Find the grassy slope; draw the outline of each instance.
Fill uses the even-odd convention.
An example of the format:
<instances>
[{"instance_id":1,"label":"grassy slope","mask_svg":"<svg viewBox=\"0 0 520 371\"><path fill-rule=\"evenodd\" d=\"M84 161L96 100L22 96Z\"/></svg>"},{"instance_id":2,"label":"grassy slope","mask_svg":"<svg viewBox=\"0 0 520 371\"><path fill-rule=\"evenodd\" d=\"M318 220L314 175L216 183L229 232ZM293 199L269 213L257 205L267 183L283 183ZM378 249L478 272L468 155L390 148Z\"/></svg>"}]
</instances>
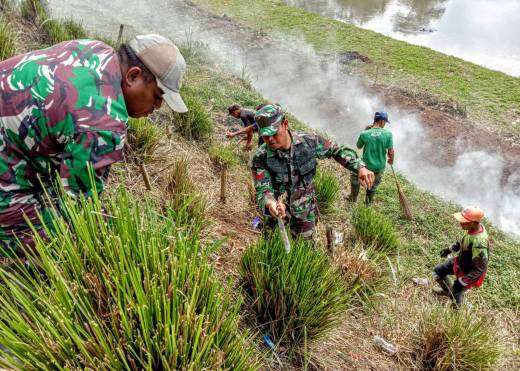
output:
<instances>
[{"instance_id":1,"label":"grassy slope","mask_svg":"<svg viewBox=\"0 0 520 371\"><path fill-rule=\"evenodd\" d=\"M360 322L365 321L369 325L380 318L385 325L399 331L399 326L394 325L404 304L408 309L420 305L421 293L414 292L412 299L402 302L390 300L394 294L409 290L408 278L417 275L428 276L434 264L440 260L437 256L438 250L453 241L461 233L449 215L457 208L426 193L418 190L403 179L405 191L410 198L418 220L412 224L400 218L399 206L391 180L387 175L384 180L375 206L395 223L402 241L399 257L392 257L393 264L398 268L396 284L383 290L387 298L374 305L376 312L368 310L365 317L356 317ZM514 312L520 305L520 291L517 284L520 278L520 243L513 241L495 229L490 227L494 243L494 251L491 258L490 273L483 289L475 290L468 299L483 316L492 316L498 319L513 312L513 320L506 326L513 327L513 332L519 330L518 313ZM235 78L215 65L202 53L197 52L200 48L194 48L194 52L187 56L190 68L185 82L200 95L216 121L225 121L222 113L229 104L238 103L248 106L253 106L264 99L246 83ZM205 157L203 148L196 148L191 168L196 178L200 180L200 188L205 190L209 198L215 199L215 191L218 187L218 174L207 174L207 169L200 159ZM325 221L341 227L349 228L345 220L350 216L342 200L339 209L336 213L325 217ZM243 162L233 173L238 176L231 179L238 184L232 184L233 192L246 192L243 184L248 166ZM124 173L131 178L130 187L135 187L135 180L138 175L137 171L127 165L115 168L115 174ZM162 155L171 156L171 148L176 148L176 152L190 153L194 142L182 141L176 146L164 149L167 153ZM215 229L226 230L228 219L224 220L223 213L217 211L212 218L216 224ZM511 353L519 346L511 343L506 346L506 357L510 363ZM228 233L231 238L235 237L243 243L243 237L238 229ZM226 263L228 269L236 269L233 262L239 252L233 251L231 260L232 264ZM348 178L345 171L338 171L345 186ZM337 166L328 162L322 165L339 170ZM242 215L249 218L248 211L244 209ZM236 222L247 226L249 220ZM292 119L292 125L304 126ZM388 332L389 337L399 338ZM162 175L157 171L157 178ZM162 168L162 162L157 166Z\"/></svg>"},{"instance_id":2,"label":"grassy slope","mask_svg":"<svg viewBox=\"0 0 520 371\"><path fill-rule=\"evenodd\" d=\"M356 51L370 58L373 63L364 64L361 69L370 82L375 80L383 85L400 87L412 92L425 92L442 102L451 101L464 110L470 120L491 125L501 133L520 135L520 126L509 123L515 115L520 115L520 79L509 76L503 73L490 70L460 59L442 54L421 46L416 46L390 38L375 32L306 12L300 9L289 7L276 0L193 0L194 3L205 8L218 15L226 14L239 23L275 35L289 35L298 38L302 37L319 52L338 53Z\"/></svg>"}]
</instances>

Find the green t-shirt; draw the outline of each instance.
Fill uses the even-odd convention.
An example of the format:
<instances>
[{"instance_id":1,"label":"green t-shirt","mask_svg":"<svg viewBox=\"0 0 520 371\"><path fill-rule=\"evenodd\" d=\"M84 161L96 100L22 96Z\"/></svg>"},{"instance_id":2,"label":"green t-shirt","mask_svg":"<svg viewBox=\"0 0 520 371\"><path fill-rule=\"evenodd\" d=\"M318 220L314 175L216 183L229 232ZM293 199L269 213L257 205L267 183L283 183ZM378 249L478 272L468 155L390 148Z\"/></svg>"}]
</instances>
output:
<instances>
[{"instance_id":1,"label":"green t-shirt","mask_svg":"<svg viewBox=\"0 0 520 371\"><path fill-rule=\"evenodd\" d=\"M383 171L386 165L388 148L389 149L393 148L393 138L392 134L389 130L382 128L371 128L362 132L359 137L357 143L358 148L363 148L363 161L368 169L375 172Z\"/></svg>"}]
</instances>

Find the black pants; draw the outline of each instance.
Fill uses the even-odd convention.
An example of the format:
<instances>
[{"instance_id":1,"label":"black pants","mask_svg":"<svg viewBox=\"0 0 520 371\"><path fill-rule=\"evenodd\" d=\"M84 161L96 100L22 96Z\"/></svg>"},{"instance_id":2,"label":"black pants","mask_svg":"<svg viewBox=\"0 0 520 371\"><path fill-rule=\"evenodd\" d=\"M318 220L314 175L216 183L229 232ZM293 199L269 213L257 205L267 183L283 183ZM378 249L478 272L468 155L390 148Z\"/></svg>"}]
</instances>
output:
<instances>
[{"instance_id":1,"label":"black pants","mask_svg":"<svg viewBox=\"0 0 520 371\"><path fill-rule=\"evenodd\" d=\"M450 275L454 275L454 263L453 258L445 260L447 261L438 265L434 269L434 278L445 291L452 296L454 300L456 305L459 306L462 304L464 293L467 289L457 280L452 285L447 276Z\"/></svg>"}]
</instances>

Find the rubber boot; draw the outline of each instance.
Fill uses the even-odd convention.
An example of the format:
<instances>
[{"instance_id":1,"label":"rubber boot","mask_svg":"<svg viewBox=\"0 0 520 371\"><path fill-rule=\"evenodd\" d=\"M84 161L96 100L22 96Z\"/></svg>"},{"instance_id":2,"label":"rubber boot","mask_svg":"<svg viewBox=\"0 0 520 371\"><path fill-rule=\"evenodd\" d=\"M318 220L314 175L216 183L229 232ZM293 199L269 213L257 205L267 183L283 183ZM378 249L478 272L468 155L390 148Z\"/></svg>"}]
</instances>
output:
<instances>
[{"instance_id":1,"label":"rubber boot","mask_svg":"<svg viewBox=\"0 0 520 371\"><path fill-rule=\"evenodd\" d=\"M374 193L371 193L367 192L366 194L365 201L365 205L368 206L373 202Z\"/></svg>"},{"instance_id":2,"label":"rubber boot","mask_svg":"<svg viewBox=\"0 0 520 371\"><path fill-rule=\"evenodd\" d=\"M447 278L446 277L444 278L440 278L435 281L438 283L439 287L434 287L433 290L436 294L443 295L451 297L452 296L450 286L451 288L451 284Z\"/></svg>"},{"instance_id":3,"label":"rubber boot","mask_svg":"<svg viewBox=\"0 0 520 371\"><path fill-rule=\"evenodd\" d=\"M351 187L351 192L347 199L350 202L354 203L358 200L357 199L359 192L359 187Z\"/></svg>"}]
</instances>

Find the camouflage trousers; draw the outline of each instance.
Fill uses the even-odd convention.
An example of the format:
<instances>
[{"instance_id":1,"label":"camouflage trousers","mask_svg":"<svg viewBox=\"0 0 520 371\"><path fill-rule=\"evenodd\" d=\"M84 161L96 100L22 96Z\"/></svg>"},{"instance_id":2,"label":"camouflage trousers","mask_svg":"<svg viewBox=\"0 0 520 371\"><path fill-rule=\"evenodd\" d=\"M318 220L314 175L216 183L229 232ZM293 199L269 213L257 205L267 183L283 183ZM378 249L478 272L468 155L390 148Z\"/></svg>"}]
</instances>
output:
<instances>
[{"instance_id":1,"label":"camouflage trousers","mask_svg":"<svg viewBox=\"0 0 520 371\"><path fill-rule=\"evenodd\" d=\"M317 221L317 207L315 201L310 203L308 210L305 210L304 215L296 215L296 213L287 213L289 221L289 226L292 237L296 239L301 238L308 240L312 240L314 238ZM276 219L269 215L264 215L264 233L270 233L276 229L278 225ZM286 210L289 210L289 207L286 203Z\"/></svg>"},{"instance_id":2,"label":"camouflage trousers","mask_svg":"<svg viewBox=\"0 0 520 371\"><path fill-rule=\"evenodd\" d=\"M30 248L34 246L34 233L29 224L28 221L32 224L38 234L43 237L45 236L43 225L49 223L51 219L51 213L49 209L43 205L41 199L37 194L31 193L12 192L0 191L0 256L22 256L23 252L19 249L21 244ZM41 214L43 221L39 218Z\"/></svg>"},{"instance_id":3,"label":"camouflage trousers","mask_svg":"<svg viewBox=\"0 0 520 371\"><path fill-rule=\"evenodd\" d=\"M374 172L375 178L374 183L372 187L366 191L366 195L365 204L370 204L371 203L379 185L381 183L384 172L383 170L379 172ZM360 190L360 185L358 175L352 172L350 178L351 187L351 191L350 198L352 202L356 200Z\"/></svg>"}]
</instances>

